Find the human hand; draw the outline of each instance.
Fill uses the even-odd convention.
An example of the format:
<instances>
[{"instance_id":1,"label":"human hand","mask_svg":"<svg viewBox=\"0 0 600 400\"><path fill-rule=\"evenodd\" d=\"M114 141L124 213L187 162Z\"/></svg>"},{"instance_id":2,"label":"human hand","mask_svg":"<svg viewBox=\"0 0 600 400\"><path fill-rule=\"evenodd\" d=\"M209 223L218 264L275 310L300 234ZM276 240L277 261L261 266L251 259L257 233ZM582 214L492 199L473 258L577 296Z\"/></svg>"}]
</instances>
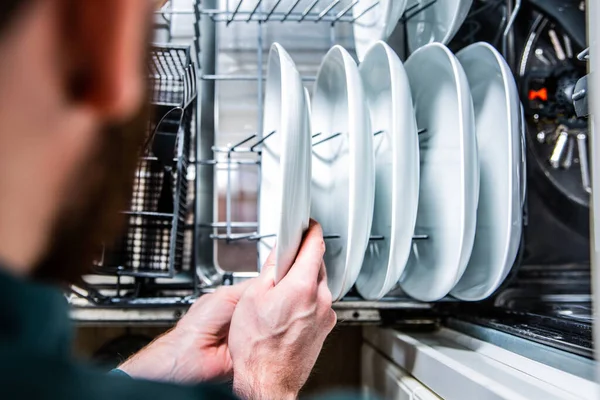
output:
<instances>
[{"instance_id":1,"label":"human hand","mask_svg":"<svg viewBox=\"0 0 600 400\"><path fill-rule=\"evenodd\" d=\"M231 376L233 366L229 351L227 338L232 315L240 297L253 281L249 280L237 285L220 287L214 293L203 295L193 304L185 315L173 329L157 339L123 364L119 368L133 377L153 380L191 383L210 380L221 380Z\"/></svg>"},{"instance_id":2,"label":"human hand","mask_svg":"<svg viewBox=\"0 0 600 400\"><path fill-rule=\"evenodd\" d=\"M325 339L336 324L336 315L332 308L332 296L328 288L323 257L325 249L322 230L319 224L312 219L295 262L285 277L275 287L274 282L274 266L275 256L273 251L264 265L262 274L243 293L234 312L229 333L229 348L233 362L234 376L234 390L238 396L247 399L280 399L295 398L310 374Z\"/></svg>"}]
</instances>

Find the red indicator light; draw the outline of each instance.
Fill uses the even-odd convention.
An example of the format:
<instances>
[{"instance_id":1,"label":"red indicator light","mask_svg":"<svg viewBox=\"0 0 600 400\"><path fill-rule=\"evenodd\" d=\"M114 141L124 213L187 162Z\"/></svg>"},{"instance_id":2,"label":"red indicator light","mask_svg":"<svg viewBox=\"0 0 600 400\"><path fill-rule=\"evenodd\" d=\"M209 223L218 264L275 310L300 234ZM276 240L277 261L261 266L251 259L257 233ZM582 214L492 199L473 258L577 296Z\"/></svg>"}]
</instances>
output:
<instances>
[{"instance_id":1,"label":"red indicator light","mask_svg":"<svg viewBox=\"0 0 600 400\"><path fill-rule=\"evenodd\" d=\"M548 92L546 88L541 88L543 89L535 90L530 90L529 93L529 100L533 101L537 99L543 101L547 101L548 99Z\"/></svg>"}]
</instances>

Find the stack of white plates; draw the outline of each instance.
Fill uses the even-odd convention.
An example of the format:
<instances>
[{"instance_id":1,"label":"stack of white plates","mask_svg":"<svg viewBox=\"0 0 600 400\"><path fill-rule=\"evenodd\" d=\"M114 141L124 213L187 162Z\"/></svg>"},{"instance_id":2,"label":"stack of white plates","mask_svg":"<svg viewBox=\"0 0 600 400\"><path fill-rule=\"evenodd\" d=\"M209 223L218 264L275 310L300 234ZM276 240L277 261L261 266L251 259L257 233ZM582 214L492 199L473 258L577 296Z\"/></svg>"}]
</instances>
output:
<instances>
[{"instance_id":1,"label":"stack of white plates","mask_svg":"<svg viewBox=\"0 0 600 400\"><path fill-rule=\"evenodd\" d=\"M462 50L456 58L442 43L426 44L413 53L404 65L390 47L382 41L376 41L366 52L359 68L346 50L339 46L333 47L323 59L316 80L312 103L289 56L277 43L271 49L265 102L264 135L277 132L263 143L260 208L260 234L278 236L261 240L259 250L263 262L277 239L276 280L281 280L294 261L309 215L322 224L327 243L325 257L329 286L334 300L340 300L355 284L360 296L370 300L379 300L398 283L406 294L419 301L437 301L450 294L461 300L481 300L491 295L501 284L514 264L520 244L524 193L523 123L515 82L505 61L490 45L479 43Z\"/></svg>"},{"instance_id":2,"label":"stack of white plates","mask_svg":"<svg viewBox=\"0 0 600 400\"><path fill-rule=\"evenodd\" d=\"M418 127L426 131L420 135L420 147L421 167L419 204L416 228L417 233L429 236L427 240L415 241L410 258L400 282L402 289L413 298L423 301L436 301L447 295L463 274L470 256L474 239L479 188L479 172L473 106L467 78L462 67L454 55L443 44L433 43L420 48L410 56L405 65L410 83Z\"/></svg>"}]
</instances>

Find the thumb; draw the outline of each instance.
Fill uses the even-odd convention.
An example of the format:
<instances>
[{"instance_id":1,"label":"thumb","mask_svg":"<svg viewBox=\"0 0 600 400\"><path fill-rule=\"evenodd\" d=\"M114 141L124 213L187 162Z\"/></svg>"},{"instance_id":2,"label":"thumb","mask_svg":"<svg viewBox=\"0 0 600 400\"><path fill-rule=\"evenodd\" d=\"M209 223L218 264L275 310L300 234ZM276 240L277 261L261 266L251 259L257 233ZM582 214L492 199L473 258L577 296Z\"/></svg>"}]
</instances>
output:
<instances>
[{"instance_id":1,"label":"thumb","mask_svg":"<svg viewBox=\"0 0 600 400\"><path fill-rule=\"evenodd\" d=\"M236 304L239 300L245 291L250 287L252 283L254 283L256 279L248 279L240 283L230 286L221 286L218 290L227 300Z\"/></svg>"},{"instance_id":2,"label":"thumb","mask_svg":"<svg viewBox=\"0 0 600 400\"><path fill-rule=\"evenodd\" d=\"M262 267L261 272L258 278L256 278L257 282L257 285L260 289L260 291L264 291L268 290L274 286L275 282L275 276L276 254L276 246L274 246Z\"/></svg>"}]
</instances>

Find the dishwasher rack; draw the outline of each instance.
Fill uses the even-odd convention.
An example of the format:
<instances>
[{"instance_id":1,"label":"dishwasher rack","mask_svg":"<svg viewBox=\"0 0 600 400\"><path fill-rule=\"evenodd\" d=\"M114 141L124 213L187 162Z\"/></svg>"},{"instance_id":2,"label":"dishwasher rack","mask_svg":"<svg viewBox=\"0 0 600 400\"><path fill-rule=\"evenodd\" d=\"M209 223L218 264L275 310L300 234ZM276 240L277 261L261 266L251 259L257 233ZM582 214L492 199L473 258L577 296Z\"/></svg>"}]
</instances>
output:
<instances>
[{"instance_id":1,"label":"dishwasher rack","mask_svg":"<svg viewBox=\"0 0 600 400\"><path fill-rule=\"evenodd\" d=\"M376 0L360 14L352 16L352 10L360 0L344 2L337 0L313 0L299 8L300 0L296 0L280 11L282 0L273 1L268 7L263 0L237 0L231 10L227 1L225 9L218 9L216 0L205 0L199 14L204 18L201 22L201 62L203 67L200 79L202 91L200 129L197 153L201 160L197 175L196 187L198 195L196 213L198 220L196 263L198 274L203 284L210 286L218 285L249 276L249 273L228 273L220 269L216 261L214 241L229 243L240 241L256 242L272 235L259 235L258 223L234 220L232 216L232 170L241 165L254 165L260 169L261 145L278 132L268 132L263 137L263 85L265 78L263 70L266 43L261 25L280 23L323 23L329 25L329 46L337 45L336 26L342 24L354 24L380 4ZM226 146L215 146L215 138L219 133L215 121L215 84L223 81L256 81L257 89L257 132ZM224 29L235 23L258 23L258 31L256 43L257 62L255 75L231 75L221 74L216 71L217 49L215 43L215 31L218 24ZM521 1L502 0L498 1L490 0L471 10L471 14L478 13L488 8L505 4L505 13L501 25L503 54L509 55L512 29L521 6ZM430 0L408 6L395 31L394 49L403 60L408 57L405 36L406 22L423 12L440 0ZM215 197L215 177L211 170L216 165L224 165L227 175L225 197L225 217L222 221L215 218L213 205ZM330 240L340 237L333 232L326 232L325 239ZM312 83L317 77L304 75L301 80ZM428 236L416 234L412 240L427 240ZM317 144L337 136L333 134L313 144ZM245 5L252 5L246 10L241 9ZM256 193L260 193L260 181ZM379 236L370 240L382 240Z\"/></svg>"},{"instance_id":2,"label":"dishwasher rack","mask_svg":"<svg viewBox=\"0 0 600 400\"><path fill-rule=\"evenodd\" d=\"M287 24L328 27L328 47L339 43L339 30L350 29L351 25L376 7L378 0L359 15L352 16L352 10L361 0L290 0L285 8L282 0L188 0L193 3L193 9L176 9L172 0L156 14L156 26L167 31L167 42L173 39L173 22L177 16L193 17L191 45L185 46L187 66L183 75L185 83L180 87L186 95L170 104L157 96L154 101L164 119L184 127L175 132L184 139L178 141L182 151L176 157L175 187L186 187L175 203L180 208L164 215L156 211L156 198L149 203L142 197L142 204L152 204L153 209L127 211L128 218L170 219L173 228L169 237L167 263L160 253L158 268L141 268L127 241L123 242L117 263L110 264L111 257L107 253L95 268L96 275L86 276L83 282L75 287L70 298L75 319L81 322L107 320L136 323L147 321L170 321L178 319L197 296L213 291L217 286L230 284L257 275L260 267L255 256L251 271L231 272L222 269L217 261L217 247L244 243L254 247L260 239L257 221L237 220L232 209L234 189L232 183L233 171L241 166L255 168L260 177L261 146L274 132L263 135L262 120L266 53L267 39L262 27ZM217 99L217 84L225 83L250 82L256 85L256 132L226 145L217 144L220 130L216 116L219 105ZM224 74L218 71L218 29L226 30L241 24L254 25L258 27L253 51L256 57L256 72L248 74ZM382 320L381 309L398 319L396 311L416 312L419 320L424 320L432 305L414 302L401 295L392 294L379 302L363 301L351 293L344 300L334 305L340 320L375 322ZM509 64L514 65L512 46L513 26L521 6L521 0L476 0L470 14L474 15L493 7L502 7L503 14L497 39ZM440 0L428 0L408 7L395 32L394 49L402 59L407 59L404 24ZM225 174L224 206L218 211L217 168ZM155 86L155 93L165 92L164 73L151 74L150 78ZM146 156L140 162L162 173L157 157ZM303 74L302 79L307 85L315 81L315 74ZM189 248L184 248L183 238L189 236ZM135 241L135 226L128 231L134 237L129 242ZM337 236L332 232L326 238L333 241ZM427 240L426 236L415 235L414 239ZM136 309L136 314L127 313L127 309ZM147 250L152 251L156 246L150 243ZM255 191L260 194L260 180ZM151 262L157 255L151 253Z\"/></svg>"}]
</instances>

